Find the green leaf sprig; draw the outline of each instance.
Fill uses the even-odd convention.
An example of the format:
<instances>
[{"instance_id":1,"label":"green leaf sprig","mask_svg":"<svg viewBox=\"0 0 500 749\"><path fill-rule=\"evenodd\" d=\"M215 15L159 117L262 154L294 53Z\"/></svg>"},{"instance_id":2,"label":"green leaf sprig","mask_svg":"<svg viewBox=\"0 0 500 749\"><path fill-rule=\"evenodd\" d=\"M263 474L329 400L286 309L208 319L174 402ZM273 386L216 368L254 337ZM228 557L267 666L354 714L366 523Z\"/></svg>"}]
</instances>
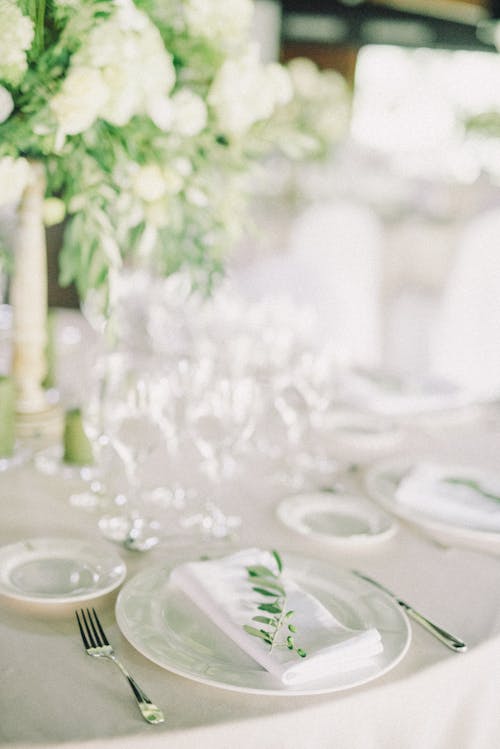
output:
<instances>
[{"instance_id":1,"label":"green leaf sprig","mask_svg":"<svg viewBox=\"0 0 500 749\"><path fill-rule=\"evenodd\" d=\"M496 494L486 491L479 483L479 482L472 479L457 477L448 477L443 479L444 483L448 484L453 485L463 486L469 488L478 493L486 498L491 499L495 501L500 501L500 496Z\"/></svg>"},{"instance_id":2,"label":"green leaf sprig","mask_svg":"<svg viewBox=\"0 0 500 749\"><path fill-rule=\"evenodd\" d=\"M272 554L276 562L279 574L275 574L271 569L263 565L247 566L248 577L254 591L267 599L257 605L257 609L264 613L253 616L252 621L265 625L267 628L260 628L250 625L243 625L244 630L250 635L260 638L270 646L270 653L278 644L282 644L302 658L306 657L307 653L301 648L296 646L294 636L296 632L296 627L291 621L294 614L294 610L287 610L286 601L286 591L281 580L283 566L281 558L277 551L273 550Z\"/></svg>"}]
</instances>

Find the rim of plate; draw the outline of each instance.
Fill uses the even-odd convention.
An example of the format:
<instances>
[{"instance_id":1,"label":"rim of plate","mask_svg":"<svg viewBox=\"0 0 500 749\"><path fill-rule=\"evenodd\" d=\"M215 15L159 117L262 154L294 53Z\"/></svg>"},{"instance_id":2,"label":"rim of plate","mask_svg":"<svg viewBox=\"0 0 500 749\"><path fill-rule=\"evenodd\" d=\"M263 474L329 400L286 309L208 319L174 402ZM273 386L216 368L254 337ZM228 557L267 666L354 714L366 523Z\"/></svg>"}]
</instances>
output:
<instances>
[{"instance_id":1,"label":"rim of plate","mask_svg":"<svg viewBox=\"0 0 500 749\"><path fill-rule=\"evenodd\" d=\"M121 585L127 574L126 564L113 549L109 549L104 545L82 539L49 537L33 537L0 547L0 562L4 561L3 557L10 552L14 553L19 548L19 553L29 557L31 552L34 558L50 558L52 553L54 559L59 558L69 559L74 558L75 562L84 559L91 565L96 566L96 554L98 563L107 563L110 569L108 573L116 568L117 574L107 585L94 587L75 595L68 594L44 595L27 593L5 584L0 575L0 595L4 597L31 603L50 605L87 601L104 595L114 590ZM88 554L80 554L74 552L78 547L88 549ZM66 554L54 553L54 549L64 550ZM38 544L46 545L42 548L36 549ZM29 545L36 547L30 551ZM16 565L12 565L10 569L15 569ZM55 547L51 552L50 546Z\"/></svg>"},{"instance_id":2,"label":"rim of plate","mask_svg":"<svg viewBox=\"0 0 500 749\"><path fill-rule=\"evenodd\" d=\"M326 543L345 547L359 544L364 545L377 544L393 537L398 529L398 523L392 515L382 511L375 503L370 508L370 500L354 494L343 493L333 494L318 492L312 492L292 495L281 500L276 507L276 513L280 521L290 529L303 536ZM323 533L319 531L309 530L306 526L302 526L302 518L308 513L305 506L304 511L296 520L288 514L288 511L294 512L296 516L301 503L308 499L313 500L319 504L320 500L326 505L337 501L339 505L347 506L349 502L355 503L360 512L356 514L365 518L371 515L383 516L388 524L386 528L379 532L373 532L353 533L349 535L336 535L332 533ZM342 515L347 514L340 511L335 514Z\"/></svg>"},{"instance_id":3,"label":"rim of plate","mask_svg":"<svg viewBox=\"0 0 500 749\"><path fill-rule=\"evenodd\" d=\"M377 462L367 469L364 476L364 482L369 495L384 509L399 518L421 527L445 534L451 537L464 540L490 542L498 547L500 552L500 533L448 523L412 509L398 506L395 498L387 499L387 495L376 487L375 482L380 479L382 473L391 470L397 473L403 473L417 463L419 458L411 458L387 459Z\"/></svg>"},{"instance_id":4,"label":"rim of plate","mask_svg":"<svg viewBox=\"0 0 500 749\"><path fill-rule=\"evenodd\" d=\"M115 616L119 629L127 641L143 656L160 667L183 678L212 687L234 692L263 696L286 697L312 696L344 691L367 684L380 678L397 666L407 654L412 640L412 630L408 617L405 612L388 594L365 581L366 587L386 602L399 617L402 624L405 640L401 649L394 658L378 671L368 676L361 677L346 685L312 688L293 688L278 685L275 689L242 686L207 678L200 674L194 674L175 666L167 665L158 658L153 658L146 648L135 642L129 631L121 611L122 602L129 589L135 585L142 584L142 579L164 570L168 575L175 563L163 562L140 572L130 579L119 593L115 605ZM284 560L295 560L300 563L313 563L324 567L329 563L294 553L283 553ZM351 571L342 567L338 567L342 574L353 579L358 583L362 581Z\"/></svg>"}]
</instances>

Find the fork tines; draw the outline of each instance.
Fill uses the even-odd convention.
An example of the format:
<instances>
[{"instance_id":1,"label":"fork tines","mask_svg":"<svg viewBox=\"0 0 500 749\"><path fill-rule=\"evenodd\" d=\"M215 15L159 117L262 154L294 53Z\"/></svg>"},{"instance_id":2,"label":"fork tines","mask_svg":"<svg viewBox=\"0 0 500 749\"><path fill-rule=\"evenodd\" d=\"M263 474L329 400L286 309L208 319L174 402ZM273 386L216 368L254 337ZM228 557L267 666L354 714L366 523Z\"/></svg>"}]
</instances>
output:
<instances>
[{"instance_id":1,"label":"fork tines","mask_svg":"<svg viewBox=\"0 0 500 749\"><path fill-rule=\"evenodd\" d=\"M109 644L94 607L91 612L88 608L86 610L80 609L80 616L77 610L75 614L82 639L85 649L100 647L105 646Z\"/></svg>"}]
</instances>

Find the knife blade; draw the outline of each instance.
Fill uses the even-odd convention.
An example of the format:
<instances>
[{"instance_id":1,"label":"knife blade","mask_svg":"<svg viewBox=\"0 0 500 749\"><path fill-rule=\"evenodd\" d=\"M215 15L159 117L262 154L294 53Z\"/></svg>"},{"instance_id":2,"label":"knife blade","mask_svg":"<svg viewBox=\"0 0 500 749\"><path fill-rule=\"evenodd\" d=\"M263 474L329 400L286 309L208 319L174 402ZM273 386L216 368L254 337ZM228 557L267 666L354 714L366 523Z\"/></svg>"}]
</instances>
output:
<instances>
[{"instance_id":1,"label":"knife blade","mask_svg":"<svg viewBox=\"0 0 500 749\"><path fill-rule=\"evenodd\" d=\"M384 592L403 608L409 617L419 624L455 653L463 653L467 651L467 646L465 642L451 634L431 621L405 601L387 588L381 583L362 572L353 569L353 573L359 578L373 585Z\"/></svg>"}]
</instances>

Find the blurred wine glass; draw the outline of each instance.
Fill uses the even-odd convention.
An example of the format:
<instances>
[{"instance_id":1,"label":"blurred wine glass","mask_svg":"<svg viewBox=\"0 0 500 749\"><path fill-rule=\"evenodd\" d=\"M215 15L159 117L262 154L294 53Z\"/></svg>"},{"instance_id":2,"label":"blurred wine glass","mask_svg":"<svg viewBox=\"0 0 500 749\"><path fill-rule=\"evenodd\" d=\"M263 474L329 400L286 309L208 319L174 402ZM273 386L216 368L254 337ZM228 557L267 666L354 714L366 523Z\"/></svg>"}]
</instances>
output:
<instances>
[{"instance_id":1,"label":"blurred wine glass","mask_svg":"<svg viewBox=\"0 0 500 749\"><path fill-rule=\"evenodd\" d=\"M164 404L166 380L160 362L153 358L114 352L108 358L107 375L104 380L101 408L101 425L102 433L121 459L126 483L125 493L118 495L115 501L116 512L103 515L99 522L99 527L104 536L111 540L122 543L129 549L145 550L159 543L159 524L145 513L141 471L156 448L165 442L165 413Z\"/></svg>"},{"instance_id":2,"label":"blurred wine glass","mask_svg":"<svg viewBox=\"0 0 500 749\"><path fill-rule=\"evenodd\" d=\"M210 482L209 487L210 496L206 504L211 520L210 534L217 538L229 538L240 523L240 519L225 512L223 496L225 483L234 472L243 456L249 449L249 442L255 430L260 403L259 390L254 378L236 378L214 377L203 391L190 398L187 404L187 428L202 457L201 466Z\"/></svg>"}]
</instances>

